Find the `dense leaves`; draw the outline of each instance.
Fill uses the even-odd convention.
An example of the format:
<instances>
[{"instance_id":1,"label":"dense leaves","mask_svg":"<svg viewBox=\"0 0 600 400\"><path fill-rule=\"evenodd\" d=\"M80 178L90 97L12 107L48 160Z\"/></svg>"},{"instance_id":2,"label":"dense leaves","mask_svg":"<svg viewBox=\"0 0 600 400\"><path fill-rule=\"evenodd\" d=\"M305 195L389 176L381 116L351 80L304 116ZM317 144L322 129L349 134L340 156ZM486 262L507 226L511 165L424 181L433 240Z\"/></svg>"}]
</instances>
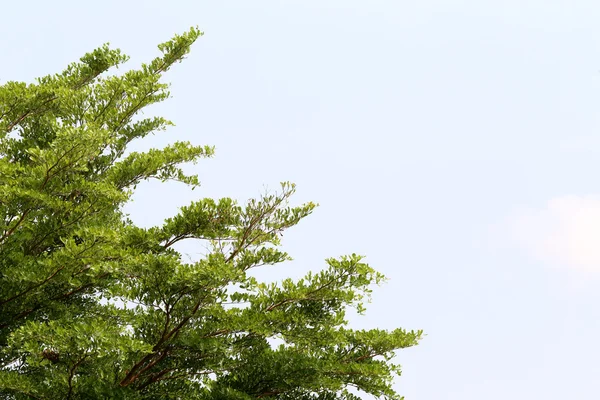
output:
<instances>
[{"instance_id":1,"label":"dense leaves","mask_svg":"<svg viewBox=\"0 0 600 400\"><path fill-rule=\"evenodd\" d=\"M38 79L34 85L11 81L0 87L0 398L9 399L295 399L316 400L357 399L355 389L386 399L400 398L391 387L393 377L401 371L392 361L395 350L417 344L422 332L347 329L345 313L350 306L361 312L372 286L385 279L355 255L326 260L326 268L300 279L264 284L250 273L252 268L282 263L290 257L279 248L281 234L314 211L314 203L289 206L295 187L284 182L280 190L241 205L231 199L201 199L186 206L162 225L146 229L134 225L121 211L137 184L147 179L175 180L195 188L198 177L185 174L180 165L213 155L213 148L178 142L165 148L140 153L127 151L129 143L170 126L165 118L140 118L141 109L168 98L168 86L160 81L162 74L184 57L201 32L193 29L159 46L162 55L139 69L112 76L106 72L128 60L120 51L103 46L66 68L63 73ZM173 246L182 240L201 240L209 250L198 262L186 262Z\"/></svg>"}]
</instances>

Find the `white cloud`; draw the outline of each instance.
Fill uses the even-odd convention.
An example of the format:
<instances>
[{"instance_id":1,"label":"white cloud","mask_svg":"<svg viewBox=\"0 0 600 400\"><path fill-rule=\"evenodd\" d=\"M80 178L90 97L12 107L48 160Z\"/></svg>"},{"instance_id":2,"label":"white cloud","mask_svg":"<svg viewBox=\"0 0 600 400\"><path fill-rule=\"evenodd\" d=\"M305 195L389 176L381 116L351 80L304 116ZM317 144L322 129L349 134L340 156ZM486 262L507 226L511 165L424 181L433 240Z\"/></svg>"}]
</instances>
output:
<instances>
[{"instance_id":1,"label":"white cloud","mask_svg":"<svg viewBox=\"0 0 600 400\"><path fill-rule=\"evenodd\" d=\"M510 218L508 226L510 236L519 245L527 250L535 257L550 263L590 271L600 271L600 196L565 196L550 200L544 208L523 210Z\"/></svg>"}]
</instances>

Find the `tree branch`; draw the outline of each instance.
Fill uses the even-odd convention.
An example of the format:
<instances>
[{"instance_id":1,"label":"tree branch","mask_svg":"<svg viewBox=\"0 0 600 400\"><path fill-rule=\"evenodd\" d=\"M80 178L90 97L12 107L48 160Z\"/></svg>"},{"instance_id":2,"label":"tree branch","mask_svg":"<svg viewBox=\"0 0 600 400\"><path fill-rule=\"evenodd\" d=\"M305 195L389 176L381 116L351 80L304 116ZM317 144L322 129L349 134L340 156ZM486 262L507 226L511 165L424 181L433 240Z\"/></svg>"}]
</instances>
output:
<instances>
[{"instance_id":1,"label":"tree branch","mask_svg":"<svg viewBox=\"0 0 600 400\"><path fill-rule=\"evenodd\" d=\"M20 297L26 294L32 290L37 288L43 285L49 281L56 276L59 272L65 268L64 266L61 266L49 276L41 282L30 287L22 292L19 293L7 299L0 301L0 305L3 305Z\"/></svg>"},{"instance_id":2,"label":"tree branch","mask_svg":"<svg viewBox=\"0 0 600 400\"><path fill-rule=\"evenodd\" d=\"M74 376L76 370L79 366L87 357L87 355L85 355L73 365L69 372L68 383L68 391L66 399L69 400L72 398L73 390L73 384L72 386Z\"/></svg>"}]
</instances>

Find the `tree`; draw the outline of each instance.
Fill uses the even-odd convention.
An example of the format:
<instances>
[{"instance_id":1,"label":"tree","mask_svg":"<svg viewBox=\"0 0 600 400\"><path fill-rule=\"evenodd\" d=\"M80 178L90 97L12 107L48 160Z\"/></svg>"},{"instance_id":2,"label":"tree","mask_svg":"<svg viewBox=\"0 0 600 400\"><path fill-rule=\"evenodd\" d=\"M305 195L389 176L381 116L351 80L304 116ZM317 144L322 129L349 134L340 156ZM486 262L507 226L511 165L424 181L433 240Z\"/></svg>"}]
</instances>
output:
<instances>
[{"instance_id":1,"label":"tree","mask_svg":"<svg viewBox=\"0 0 600 400\"><path fill-rule=\"evenodd\" d=\"M385 399L400 399L390 384L400 368L391 361L395 350L417 344L422 331L349 330L344 314L350 306L361 312L371 286L385 279L356 255L326 260L326 268L296 281L289 279L272 285L259 281L248 271L252 268L280 263L290 259L280 248L280 234L313 212L314 203L291 207L288 202L296 187L284 182L280 190L240 205L230 198L197 200L159 226L146 229L134 225L122 212L122 207L130 198L137 184L147 179L174 180L196 188L198 177L185 174L180 165L213 155L213 148L183 142L145 152L127 152L129 143L170 126L166 118L139 118L142 109L169 97L168 86L160 80L164 72L183 59L201 32L194 28L158 46L162 55L139 69L112 76L106 72L128 60L125 55L105 45L68 66L64 72L40 78L33 84L9 82L0 87L0 396L5 399L323 399L358 399L347 390L352 387ZM185 262L172 245L184 240L202 240L211 250L198 262Z\"/></svg>"}]
</instances>

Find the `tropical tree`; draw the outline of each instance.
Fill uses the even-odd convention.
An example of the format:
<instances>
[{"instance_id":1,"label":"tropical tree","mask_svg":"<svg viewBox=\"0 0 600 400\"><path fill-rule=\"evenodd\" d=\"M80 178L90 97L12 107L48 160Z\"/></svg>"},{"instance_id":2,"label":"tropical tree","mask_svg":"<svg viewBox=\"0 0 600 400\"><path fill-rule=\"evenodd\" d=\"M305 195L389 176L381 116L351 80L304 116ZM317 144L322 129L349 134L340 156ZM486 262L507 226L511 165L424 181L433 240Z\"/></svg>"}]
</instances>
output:
<instances>
[{"instance_id":1,"label":"tropical tree","mask_svg":"<svg viewBox=\"0 0 600 400\"><path fill-rule=\"evenodd\" d=\"M385 279L356 255L326 260L325 268L299 279L272 283L260 282L250 269L291 259L280 247L280 234L313 212L316 204L288 205L296 187L285 182L279 190L241 205L229 198L196 200L159 226L143 229L129 220L122 210L138 183L150 179L179 181L193 189L199 185L197 176L184 173L182 164L213 156L213 148L182 142L145 152L130 152L128 145L172 124L162 117L141 118L142 109L169 97L168 85L160 81L164 72L183 59L201 32L194 28L158 46L162 55L136 69L120 74L108 73L128 58L106 45L86 55L60 73L39 78L35 83L8 82L0 86L0 398L9 399L356 399L356 389L387 400L400 398L391 386L400 369L392 360L396 350L417 344L421 331L351 330L344 315L351 306L361 313L372 286ZM210 250L197 262L185 261L173 245L185 240L202 240Z\"/></svg>"}]
</instances>

